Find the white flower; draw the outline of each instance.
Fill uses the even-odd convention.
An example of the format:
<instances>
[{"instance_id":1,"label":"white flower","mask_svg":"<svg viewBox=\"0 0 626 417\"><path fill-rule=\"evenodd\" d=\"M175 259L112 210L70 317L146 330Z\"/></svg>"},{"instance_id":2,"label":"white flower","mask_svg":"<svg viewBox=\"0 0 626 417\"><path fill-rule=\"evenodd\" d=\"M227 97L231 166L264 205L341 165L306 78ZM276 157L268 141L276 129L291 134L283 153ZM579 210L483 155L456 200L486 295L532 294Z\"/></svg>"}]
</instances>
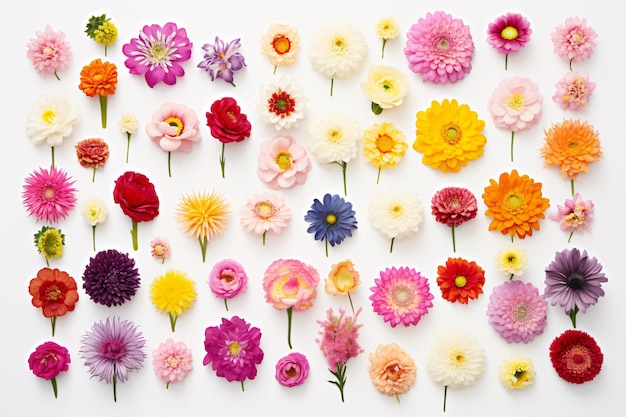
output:
<instances>
[{"instance_id":1,"label":"white flower","mask_svg":"<svg viewBox=\"0 0 626 417\"><path fill-rule=\"evenodd\" d=\"M352 116L348 114L338 112L336 113L327 113L312 124L309 130L306 142L309 149L319 164L340 163L347 163L358 156L358 146L362 138L362 131L356 119Z\"/></svg>"},{"instance_id":2,"label":"white flower","mask_svg":"<svg viewBox=\"0 0 626 417\"><path fill-rule=\"evenodd\" d=\"M391 239L407 237L418 231L420 225L423 220L423 208L422 201L416 193L409 192L405 190L393 189L387 190L380 190L376 192L370 201L368 208L368 216L374 227Z\"/></svg>"},{"instance_id":3,"label":"white flower","mask_svg":"<svg viewBox=\"0 0 626 417\"><path fill-rule=\"evenodd\" d=\"M135 134L138 127L138 121L136 115L133 113L123 113L119 122L119 126L122 132L126 133L130 135Z\"/></svg>"},{"instance_id":4,"label":"white flower","mask_svg":"<svg viewBox=\"0 0 626 417\"><path fill-rule=\"evenodd\" d=\"M528 265L528 259L526 250L522 247L514 243L508 243L501 247L495 255L498 269L503 274L518 276L518 277L523 275Z\"/></svg>"},{"instance_id":5,"label":"white flower","mask_svg":"<svg viewBox=\"0 0 626 417\"><path fill-rule=\"evenodd\" d=\"M276 67L282 65L288 66L295 63L297 54L301 40L296 28L288 25L277 23L272 23L269 27L267 32L261 39L261 52L269 57L270 63Z\"/></svg>"},{"instance_id":6,"label":"white flower","mask_svg":"<svg viewBox=\"0 0 626 417\"><path fill-rule=\"evenodd\" d=\"M257 103L257 108L261 118L264 122L273 124L276 130L286 129L298 125L298 121L304 117L307 100L303 93L303 88L292 79L283 76L273 77L270 82L261 87L259 99Z\"/></svg>"},{"instance_id":7,"label":"white flower","mask_svg":"<svg viewBox=\"0 0 626 417\"><path fill-rule=\"evenodd\" d=\"M393 39L399 35L399 27L395 19L390 17L386 17L379 20L376 26L376 30L378 37L384 40Z\"/></svg>"},{"instance_id":8,"label":"white flower","mask_svg":"<svg viewBox=\"0 0 626 417\"><path fill-rule=\"evenodd\" d=\"M102 223L106 220L107 212L105 203L102 199L96 198L92 198L83 202L81 209L81 213L86 220L89 225L94 226Z\"/></svg>"},{"instance_id":9,"label":"white flower","mask_svg":"<svg viewBox=\"0 0 626 417\"><path fill-rule=\"evenodd\" d=\"M78 119L79 107L69 101L66 94L62 93L47 93L41 95L39 99L33 106L27 116L26 121L26 131L28 136L37 144L41 144L46 141L50 146L57 146L62 144L63 139L71 134L73 129L73 125L77 123Z\"/></svg>"},{"instance_id":10,"label":"white flower","mask_svg":"<svg viewBox=\"0 0 626 417\"><path fill-rule=\"evenodd\" d=\"M405 74L393 67L385 65L371 65L368 71L367 81L361 84L363 91L372 102L377 104L383 109L392 108L401 104L408 91L408 80Z\"/></svg>"}]
</instances>

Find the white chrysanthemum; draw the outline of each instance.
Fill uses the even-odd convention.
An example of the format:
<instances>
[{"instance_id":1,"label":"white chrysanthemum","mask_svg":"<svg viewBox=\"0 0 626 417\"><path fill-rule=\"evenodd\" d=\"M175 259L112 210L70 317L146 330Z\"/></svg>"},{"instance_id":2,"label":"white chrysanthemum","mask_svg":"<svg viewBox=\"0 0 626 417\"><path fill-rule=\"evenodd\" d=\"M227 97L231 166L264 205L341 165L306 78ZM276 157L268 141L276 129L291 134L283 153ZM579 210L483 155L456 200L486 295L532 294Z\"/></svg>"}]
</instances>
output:
<instances>
[{"instance_id":1,"label":"white chrysanthemum","mask_svg":"<svg viewBox=\"0 0 626 417\"><path fill-rule=\"evenodd\" d=\"M259 99L257 103L257 107L260 117L264 122L273 124L276 130L287 129L293 126L297 126L300 119L304 118L306 104L308 100L304 95L302 87L296 83L293 79L282 76L277 77L273 77L271 81L261 87Z\"/></svg>"},{"instance_id":2,"label":"white chrysanthemum","mask_svg":"<svg viewBox=\"0 0 626 417\"><path fill-rule=\"evenodd\" d=\"M393 239L406 237L418 231L420 225L423 220L423 207L422 202L418 195L404 190L379 190L373 197L370 202L368 209L368 215L374 226L377 229L388 237Z\"/></svg>"},{"instance_id":3,"label":"white chrysanthemum","mask_svg":"<svg viewBox=\"0 0 626 417\"><path fill-rule=\"evenodd\" d=\"M67 95L63 93L48 93L40 96L39 100L34 104L27 116L26 121L26 133L35 143L40 144L46 142L51 146L56 146L61 145L64 138L69 136L72 132L73 126L78 121L79 107L74 104L69 102Z\"/></svg>"},{"instance_id":4,"label":"white chrysanthemum","mask_svg":"<svg viewBox=\"0 0 626 417\"><path fill-rule=\"evenodd\" d=\"M95 226L104 222L106 218L107 214L106 206L104 200L97 198L91 198L83 202L81 209L81 213L86 220L89 225Z\"/></svg>"},{"instance_id":5,"label":"white chrysanthemum","mask_svg":"<svg viewBox=\"0 0 626 417\"><path fill-rule=\"evenodd\" d=\"M528 264L528 259L527 254L524 248L514 243L509 243L501 247L496 254L497 267L500 272L507 275L522 276L527 268Z\"/></svg>"},{"instance_id":6,"label":"white chrysanthemum","mask_svg":"<svg viewBox=\"0 0 626 417\"><path fill-rule=\"evenodd\" d=\"M343 113L328 113L315 121L311 126L308 133L306 142L309 150L320 164L337 163L348 162L357 157L359 144L362 138L362 131L357 121L353 116Z\"/></svg>"},{"instance_id":7,"label":"white chrysanthemum","mask_svg":"<svg viewBox=\"0 0 626 417\"><path fill-rule=\"evenodd\" d=\"M122 113L119 123L119 126L123 133L126 133L131 135L136 133L138 126L138 121L135 113Z\"/></svg>"}]
</instances>

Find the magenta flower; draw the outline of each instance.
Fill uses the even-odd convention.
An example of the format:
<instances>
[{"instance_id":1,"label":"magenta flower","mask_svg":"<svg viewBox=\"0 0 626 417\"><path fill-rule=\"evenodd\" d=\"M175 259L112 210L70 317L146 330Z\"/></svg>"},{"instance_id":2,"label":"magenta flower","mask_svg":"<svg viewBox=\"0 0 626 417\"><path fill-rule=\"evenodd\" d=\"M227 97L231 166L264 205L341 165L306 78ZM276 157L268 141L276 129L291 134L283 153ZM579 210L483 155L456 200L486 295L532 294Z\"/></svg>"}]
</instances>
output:
<instances>
[{"instance_id":1,"label":"magenta flower","mask_svg":"<svg viewBox=\"0 0 626 417\"><path fill-rule=\"evenodd\" d=\"M27 44L27 57L32 63L36 71L42 74L54 74L59 81L58 71L62 70L66 68L72 55L70 45L65 39L65 33L61 31L54 31L50 25L47 24L43 32L37 30L34 38L30 38Z\"/></svg>"},{"instance_id":2,"label":"magenta flower","mask_svg":"<svg viewBox=\"0 0 626 417\"><path fill-rule=\"evenodd\" d=\"M226 310L228 311L228 307L227 300L246 290L248 281L248 277L242 265L237 261L230 259L223 259L214 265L209 274L208 283L211 290L216 297L223 299Z\"/></svg>"},{"instance_id":3,"label":"magenta flower","mask_svg":"<svg viewBox=\"0 0 626 417\"><path fill-rule=\"evenodd\" d=\"M74 208L77 200L75 194L77 190L72 186L75 182L64 170L51 166L49 170L42 168L33 172L26 178L23 187L22 195L23 203L27 210L30 216L35 216L38 221L44 221L50 223L55 223L60 220L65 219Z\"/></svg>"},{"instance_id":4,"label":"magenta flower","mask_svg":"<svg viewBox=\"0 0 626 417\"><path fill-rule=\"evenodd\" d=\"M48 341L38 346L30 355L28 359L29 368L35 376L51 381L55 398L58 398L58 391L56 377L62 372L68 371L71 360L70 354L66 348L54 342Z\"/></svg>"},{"instance_id":5,"label":"magenta flower","mask_svg":"<svg viewBox=\"0 0 626 417\"><path fill-rule=\"evenodd\" d=\"M487 309L488 322L508 343L517 342L529 343L537 336L542 334L547 323L547 303L537 287L530 283L524 283L518 280L511 280L494 287L493 291L489 298Z\"/></svg>"},{"instance_id":6,"label":"magenta flower","mask_svg":"<svg viewBox=\"0 0 626 417\"><path fill-rule=\"evenodd\" d=\"M162 27L156 24L150 25L145 25L137 38L132 38L130 42L123 45L122 51L127 58L124 63L132 75L145 75L145 79L149 87L153 88L158 82L163 82L168 85L176 84L176 78L185 75L184 68L179 64L190 59L192 51L192 43L187 37L185 28L178 28L175 23L169 22Z\"/></svg>"},{"instance_id":7,"label":"magenta flower","mask_svg":"<svg viewBox=\"0 0 626 417\"><path fill-rule=\"evenodd\" d=\"M509 12L499 17L493 22L488 25L487 36L487 42L501 54L505 54L505 70L508 69L508 54L518 52L530 39L532 32L529 21L525 17L518 13L513 13Z\"/></svg>"},{"instance_id":8,"label":"magenta flower","mask_svg":"<svg viewBox=\"0 0 626 417\"><path fill-rule=\"evenodd\" d=\"M279 384L288 387L294 387L303 384L308 377L310 366L306 356L303 354L296 352L292 352L278 360L275 367L275 377Z\"/></svg>"},{"instance_id":9,"label":"magenta flower","mask_svg":"<svg viewBox=\"0 0 626 417\"><path fill-rule=\"evenodd\" d=\"M312 168L312 164L304 147L298 144L292 136L288 135L278 135L260 144L260 153L258 157L258 163L257 176L272 189L290 189L305 183L308 175Z\"/></svg>"},{"instance_id":10,"label":"magenta flower","mask_svg":"<svg viewBox=\"0 0 626 417\"><path fill-rule=\"evenodd\" d=\"M469 26L464 24L462 20L442 11L438 11L434 13L427 13L426 17L420 18L417 23L413 24L407 34L407 41L403 52L409 63L409 69L415 73L422 74L423 82L430 81L436 84L455 83L461 80L470 72L472 67L471 63L474 50L474 45L471 35Z\"/></svg>"},{"instance_id":11,"label":"magenta flower","mask_svg":"<svg viewBox=\"0 0 626 417\"><path fill-rule=\"evenodd\" d=\"M455 233L455 228L477 216L477 202L476 198L472 192L465 188L459 187L444 187L435 193L431 200L431 211L438 223L445 224L451 228L453 247L453 251L456 252Z\"/></svg>"},{"instance_id":12,"label":"magenta flower","mask_svg":"<svg viewBox=\"0 0 626 417\"><path fill-rule=\"evenodd\" d=\"M207 353L203 360L204 367L210 363L217 376L226 378L229 382L240 381L243 391L245 379L254 379L257 374L256 366L262 362L264 353L260 346L261 333L259 328L253 327L243 319L234 315L231 320L223 318L221 326L211 326L206 328L204 345Z\"/></svg>"},{"instance_id":13,"label":"magenta flower","mask_svg":"<svg viewBox=\"0 0 626 417\"><path fill-rule=\"evenodd\" d=\"M167 390L170 384L182 381L193 369L192 358L192 350L183 342L174 342L171 338L159 344L158 348L152 352L152 363L155 373L166 385Z\"/></svg>"},{"instance_id":14,"label":"magenta flower","mask_svg":"<svg viewBox=\"0 0 626 417\"><path fill-rule=\"evenodd\" d=\"M583 76L576 72L570 71L563 76L555 85L557 89L552 97L553 101L559 105L563 110L583 110L586 106L596 86L596 83L589 81L589 77L588 74Z\"/></svg>"},{"instance_id":15,"label":"magenta flower","mask_svg":"<svg viewBox=\"0 0 626 417\"><path fill-rule=\"evenodd\" d=\"M234 72L240 70L246 66L244 56L237 51L241 46L239 38L227 43L216 36L214 44L205 44L201 47L205 51L204 58L196 67L203 69L209 73L212 81L219 78L235 86L234 81Z\"/></svg>"},{"instance_id":16,"label":"magenta flower","mask_svg":"<svg viewBox=\"0 0 626 417\"><path fill-rule=\"evenodd\" d=\"M594 208L594 203L590 200L583 200L579 193L576 193L572 199L566 199L564 205L557 205L557 211L551 214L549 218L558 222L559 222L561 230L571 233L567 242L569 243L574 232L582 233L586 230L591 230L591 226L590 224L593 218Z\"/></svg>"},{"instance_id":17,"label":"magenta flower","mask_svg":"<svg viewBox=\"0 0 626 417\"><path fill-rule=\"evenodd\" d=\"M551 35L554 46L554 52L563 59L569 62L569 68L572 69L572 62L581 62L589 58L593 54L595 46L594 40L597 38L597 33L593 28L588 26L585 18L574 17L566 18L564 25L557 26Z\"/></svg>"}]
</instances>

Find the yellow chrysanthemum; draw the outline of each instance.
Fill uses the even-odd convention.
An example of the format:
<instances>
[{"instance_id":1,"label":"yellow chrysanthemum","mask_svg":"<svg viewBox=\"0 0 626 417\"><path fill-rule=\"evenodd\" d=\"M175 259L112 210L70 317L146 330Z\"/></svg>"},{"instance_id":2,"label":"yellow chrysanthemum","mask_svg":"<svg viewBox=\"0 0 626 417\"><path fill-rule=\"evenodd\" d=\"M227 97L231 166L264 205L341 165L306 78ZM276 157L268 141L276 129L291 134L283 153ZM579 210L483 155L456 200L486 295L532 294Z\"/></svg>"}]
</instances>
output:
<instances>
[{"instance_id":1,"label":"yellow chrysanthemum","mask_svg":"<svg viewBox=\"0 0 626 417\"><path fill-rule=\"evenodd\" d=\"M398 36L399 32L399 27L395 19L389 17L385 17L378 21L376 28L377 35L382 39L392 39Z\"/></svg>"},{"instance_id":2,"label":"yellow chrysanthemum","mask_svg":"<svg viewBox=\"0 0 626 417\"><path fill-rule=\"evenodd\" d=\"M486 123L478 118L478 114L470 109L469 105L459 103L455 100L450 101L446 99L442 102L432 101L431 107L424 111L419 111L416 116L416 139L412 146L414 150L423 153L422 162L427 165L445 172L457 172L471 160L475 160L483 154L486 137L481 133Z\"/></svg>"},{"instance_id":3,"label":"yellow chrysanthemum","mask_svg":"<svg viewBox=\"0 0 626 417\"><path fill-rule=\"evenodd\" d=\"M115 24L107 20L102 23L94 32L94 39L97 43L102 45L109 46L113 44L117 40L118 34L118 30Z\"/></svg>"},{"instance_id":4,"label":"yellow chrysanthemum","mask_svg":"<svg viewBox=\"0 0 626 417\"><path fill-rule=\"evenodd\" d=\"M403 158L409 145L405 142L405 136L401 131L397 129L393 123L387 122L373 124L364 131L363 142L363 151L364 159L375 167L380 169L389 168L394 168L399 161Z\"/></svg>"},{"instance_id":5,"label":"yellow chrysanthemum","mask_svg":"<svg viewBox=\"0 0 626 417\"><path fill-rule=\"evenodd\" d=\"M534 379L535 373L533 366L533 361L530 359L518 354L514 354L509 358L503 360L498 367L498 371L499 379L507 389L514 390L522 390L531 385Z\"/></svg>"},{"instance_id":6,"label":"yellow chrysanthemum","mask_svg":"<svg viewBox=\"0 0 626 417\"><path fill-rule=\"evenodd\" d=\"M184 272L176 270L169 270L164 274L156 277L152 283L150 290L150 299L158 311L169 313L172 332L175 331L175 326L177 318L184 312L190 309L197 297L196 286L195 282Z\"/></svg>"}]
</instances>

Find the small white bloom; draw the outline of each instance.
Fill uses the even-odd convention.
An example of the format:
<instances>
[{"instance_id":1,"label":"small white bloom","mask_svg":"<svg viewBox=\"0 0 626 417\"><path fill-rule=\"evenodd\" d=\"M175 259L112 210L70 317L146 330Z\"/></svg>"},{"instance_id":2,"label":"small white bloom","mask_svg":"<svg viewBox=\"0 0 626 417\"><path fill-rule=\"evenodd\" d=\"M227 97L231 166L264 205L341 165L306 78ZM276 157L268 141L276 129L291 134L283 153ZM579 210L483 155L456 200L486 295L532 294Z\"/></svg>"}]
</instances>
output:
<instances>
[{"instance_id":1,"label":"small white bloom","mask_svg":"<svg viewBox=\"0 0 626 417\"><path fill-rule=\"evenodd\" d=\"M405 74L393 67L385 65L371 65L368 71L367 81L361 85L364 92L371 101L377 104L383 109L387 109L401 105L408 91L408 80Z\"/></svg>"},{"instance_id":2,"label":"small white bloom","mask_svg":"<svg viewBox=\"0 0 626 417\"><path fill-rule=\"evenodd\" d=\"M337 113L327 113L315 121L310 127L307 138L307 146L317 161L321 164L337 163L348 162L357 157L358 149L363 133L357 121L353 116L339 112Z\"/></svg>"},{"instance_id":3,"label":"small white bloom","mask_svg":"<svg viewBox=\"0 0 626 417\"><path fill-rule=\"evenodd\" d=\"M304 117L307 100L303 93L302 87L296 83L293 79L282 76L272 77L271 81L261 87L259 99L257 103L257 109L261 118L264 122L273 124L276 130L286 129L297 126L300 119Z\"/></svg>"},{"instance_id":4,"label":"small white bloom","mask_svg":"<svg viewBox=\"0 0 626 417\"><path fill-rule=\"evenodd\" d=\"M81 208L81 213L90 226L95 226L102 223L106 220L107 212L105 203L102 199L96 198L91 198L91 199L84 201Z\"/></svg>"},{"instance_id":5,"label":"small white bloom","mask_svg":"<svg viewBox=\"0 0 626 417\"><path fill-rule=\"evenodd\" d=\"M138 121L135 113L123 113L119 122L119 126L122 131L123 132L131 135L136 133L138 126Z\"/></svg>"},{"instance_id":6,"label":"small white bloom","mask_svg":"<svg viewBox=\"0 0 626 417\"><path fill-rule=\"evenodd\" d=\"M422 201L416 193L408 192L405 190L393 189L377 191L372 198L368 207L368 216L376 229L390 238L400 238L407 237L418 231L420 225L423 220L423 208Z\"/></svg>"},{"instance_id":7,"label":"small white bloom","mask_svg":"<svg viewBox=\"0 0 626 417\"><path fill-rule=\"evenodd\" d=\"M77 123L78 119L79 109L77 105L70 103L65 93L47 93L41 95L39 99L32 107L26 118L26 131L28 136L37 144L41 144L44 142L51 146L57 146L62 144L64 138L70 136L73 129L73 125Z\"/></svg>"}]
</instances>

